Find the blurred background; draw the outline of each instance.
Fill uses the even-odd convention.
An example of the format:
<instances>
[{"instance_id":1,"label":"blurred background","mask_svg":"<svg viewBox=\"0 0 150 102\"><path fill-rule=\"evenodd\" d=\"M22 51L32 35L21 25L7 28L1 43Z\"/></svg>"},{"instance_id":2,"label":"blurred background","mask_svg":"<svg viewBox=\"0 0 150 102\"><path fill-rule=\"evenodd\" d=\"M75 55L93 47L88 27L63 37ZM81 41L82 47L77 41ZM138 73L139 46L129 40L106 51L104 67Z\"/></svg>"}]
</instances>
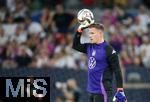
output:
<instances>
[{"instance_id":1,"label":"blurred background","mask_svg":"<svg viewBox=\"0 0 150 102\"><path fill-rule=\"evenodd\" d=\"M74 50L72 48L73 37L78 26L78 22L76 18L76 15L79 10L83 8L87 8L91 10L94 14L96 22L104 24L105 28L105 38L115 49L118 53L120 57L121 68L123 72L125 92L127 96L128 102L149 102L150 98L150 29L150 14L149 10L150 6L150 0L0 0L0 76L45 76L50 77L51 81L50 90L51 94L50 96L51 102L87 102L86 84L87 80L87 68L86 57L85 55Z\"/></svg>"}]
</instances>

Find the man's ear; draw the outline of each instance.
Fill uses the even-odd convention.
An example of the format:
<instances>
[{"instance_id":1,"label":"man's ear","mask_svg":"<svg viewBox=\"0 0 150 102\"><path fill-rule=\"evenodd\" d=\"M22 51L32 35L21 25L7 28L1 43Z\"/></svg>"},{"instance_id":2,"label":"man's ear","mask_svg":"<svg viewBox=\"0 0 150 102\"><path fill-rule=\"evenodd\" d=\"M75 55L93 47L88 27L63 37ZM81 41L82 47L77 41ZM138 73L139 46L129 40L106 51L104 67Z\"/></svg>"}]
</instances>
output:
<instances>
[{"instance_id":1,"label":"man's ear","mask_svg":"<svg viewBox=\"0 0 150 102\"><path fill-rule=\"evenodd\" d=\"M100 29L96 29L99 34L102 35L103 33L104 32Z\"/></svg>"},{"instance_id":2,"label":"man's ear","mask_svg":"<svg viewBox=\"0 0 150 102\"><path fill-rule=\"evenodd\" d=\"M99 31L100 35L103 35L103 32L101 30Z\"/></svg>"}]
</instances>

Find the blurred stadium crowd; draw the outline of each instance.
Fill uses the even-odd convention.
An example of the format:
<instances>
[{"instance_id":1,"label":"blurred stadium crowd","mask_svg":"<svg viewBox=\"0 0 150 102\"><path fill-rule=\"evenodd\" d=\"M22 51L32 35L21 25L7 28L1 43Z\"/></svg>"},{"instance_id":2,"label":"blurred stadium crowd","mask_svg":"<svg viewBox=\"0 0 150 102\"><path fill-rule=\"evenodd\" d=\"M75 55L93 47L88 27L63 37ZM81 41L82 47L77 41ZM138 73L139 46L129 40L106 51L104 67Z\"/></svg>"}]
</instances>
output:
<instances>
[{"instance_id":1,"label":"blurred stadium crowd","mask_svg":"<svg viewBox=\"0 0 150 102\"><path fill-rule=\"evenodd\" d=\"M48 67L52 68L56 67L61 68L65 67L69 68L78 69L86 69L86 59L85 55L75 51L71 48L72 46L73 37L78 26L78 23L76 19L76 14L78 10L82 7L80 2L77 0L70 0L77 5L78 9L67 9L67 4L59 0L51 1L53 0L0 0L0 66L4 68L28 67L37 68ZM106 7L100 7L92 1L96 1L97 0L83 0L83 7L90 7L93 12L94 12L97 22L104 24L105 28L105 37L107 41L109 41L119 54L123 66L128 66L133 65L138 67L143 66L150 69L150 15L149 8L140 2L135 8L131 8L127 9L129 2L128 0L124 0L118 5L119 0L115 0L116 4L110 6L106 1L102 3L106 3ZM93 5L97 5L95 9ZM61 4L66 4L65 7ZM69 2L71 6L71 2Z\"/></svg>"}]
</instances>

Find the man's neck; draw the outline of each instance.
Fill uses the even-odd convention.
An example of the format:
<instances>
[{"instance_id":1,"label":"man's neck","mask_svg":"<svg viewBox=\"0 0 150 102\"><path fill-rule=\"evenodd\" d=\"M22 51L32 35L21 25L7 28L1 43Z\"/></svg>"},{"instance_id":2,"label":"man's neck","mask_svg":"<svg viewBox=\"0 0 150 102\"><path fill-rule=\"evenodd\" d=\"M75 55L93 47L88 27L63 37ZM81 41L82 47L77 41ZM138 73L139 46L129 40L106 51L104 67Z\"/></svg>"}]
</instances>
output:
<instances>
[{"instance_id":1,"label":"man's neck","mask_svg":"<svg viewBox=\"0 0 150 102\"><path fill-rule=\"evenodd\" d=\"M99 40L96 44L99 44L104 42L104 39L103 38Z\"/></svg>"}]
</instances>

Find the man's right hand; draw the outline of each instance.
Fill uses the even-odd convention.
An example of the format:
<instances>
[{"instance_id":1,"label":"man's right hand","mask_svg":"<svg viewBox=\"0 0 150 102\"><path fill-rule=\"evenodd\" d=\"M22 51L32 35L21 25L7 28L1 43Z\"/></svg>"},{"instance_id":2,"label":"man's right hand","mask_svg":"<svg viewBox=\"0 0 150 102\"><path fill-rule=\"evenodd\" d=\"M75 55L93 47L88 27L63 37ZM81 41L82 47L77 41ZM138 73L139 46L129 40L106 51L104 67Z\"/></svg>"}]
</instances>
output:
<instances>
[{"instance_id":1,"label":"man's right hand","mask_svg":"<svg viewBox=\"0 0 150 102\"><path fill-rule=\"evenodd\" d=\"M81 33L82 33L83 29L84 29L90 26L92 24L88 23L87 19L85 22L85 23L79 25L78 29L76 30Z\"/></svg>"}]
</instances>

